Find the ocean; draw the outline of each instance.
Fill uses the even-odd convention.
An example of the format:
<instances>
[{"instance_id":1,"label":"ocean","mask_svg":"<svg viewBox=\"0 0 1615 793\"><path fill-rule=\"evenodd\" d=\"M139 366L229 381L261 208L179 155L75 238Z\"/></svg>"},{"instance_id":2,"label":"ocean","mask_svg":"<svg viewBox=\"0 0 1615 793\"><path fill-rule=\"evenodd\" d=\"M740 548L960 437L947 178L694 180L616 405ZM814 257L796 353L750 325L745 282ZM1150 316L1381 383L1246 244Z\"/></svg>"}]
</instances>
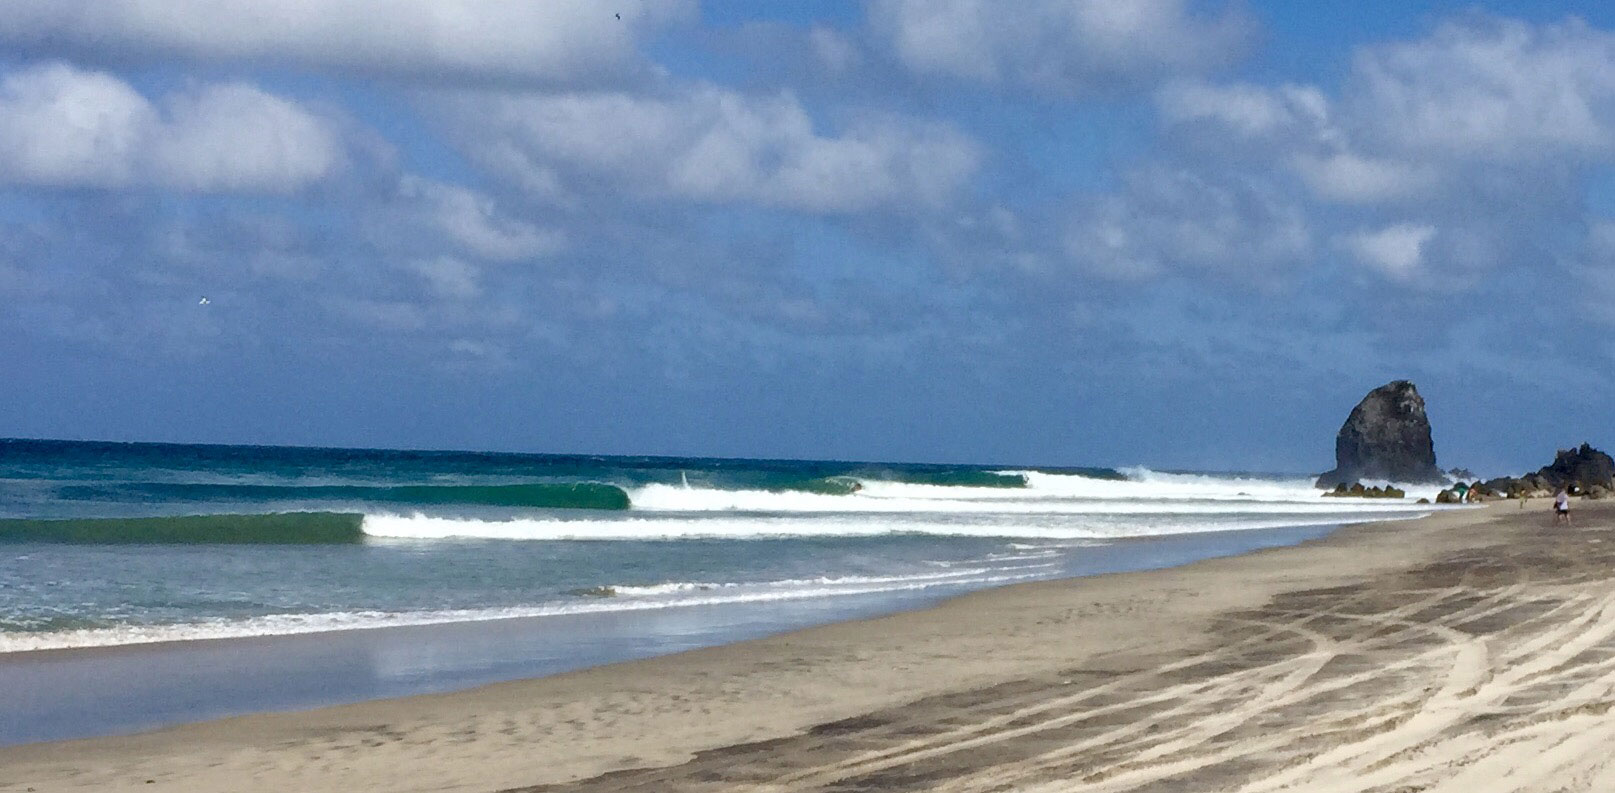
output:
<instances>
[{"instance_id":1,"label":"ocean","mask_svg":"<svg viewBox=\"0 0 1615 793\"><path fill-rule=\"evenodd\" d=\"M1145 469L1059 468L443 452L0 440L0 652L626 610L936 589L952 592L1054 576L1096 547L1142 537L1324 525L1407 516L1432 509L1412 502L1323 498L1304 477L1167 473Z\"/></svg>"}]
</instances>

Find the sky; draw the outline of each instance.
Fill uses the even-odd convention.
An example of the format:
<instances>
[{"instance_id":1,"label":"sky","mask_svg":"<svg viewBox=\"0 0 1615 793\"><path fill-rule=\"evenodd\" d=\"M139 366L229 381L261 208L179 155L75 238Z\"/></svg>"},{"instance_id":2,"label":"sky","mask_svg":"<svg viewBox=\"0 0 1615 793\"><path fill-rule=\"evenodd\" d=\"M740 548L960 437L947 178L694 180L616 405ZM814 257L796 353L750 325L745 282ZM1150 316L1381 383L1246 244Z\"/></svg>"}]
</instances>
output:
<instances>
[{"instance_id":1,"label":"sky","mask_svg":"<svg viewBox=\"0 0 1615 793\"><path fill-rule=\"evenodd\" d=\"M1573 443L1615 446L1615 17L1606 3L1235 2L1180 0L892 0L761 3L732 0L9 0L0 19L0 436L90 439L1290 471L1329 469L1338 425L1366 391L1394 379L1413 379L1427 401L1440 464L1499 474L1533 470Z\"/></svg>"}]
</instances>

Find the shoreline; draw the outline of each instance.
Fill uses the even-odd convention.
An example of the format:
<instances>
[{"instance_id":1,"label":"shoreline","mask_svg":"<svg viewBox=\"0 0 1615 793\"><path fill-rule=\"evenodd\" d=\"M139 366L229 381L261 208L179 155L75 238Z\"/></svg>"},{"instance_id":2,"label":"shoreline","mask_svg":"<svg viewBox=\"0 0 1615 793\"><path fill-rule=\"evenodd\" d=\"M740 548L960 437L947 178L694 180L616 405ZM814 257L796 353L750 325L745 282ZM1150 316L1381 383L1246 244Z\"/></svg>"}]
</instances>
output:
<instances>
[{"instance_id":1,"label":"shoreline","mask_svg":"<svg viewBox=\"0 0 1615 793\"><path fill-rule=\"evenodd\" d=\"M1260 608L1288 592L1354 585L1526 532L1539 533L1545 516L1498 507L1442 513L1421 519L1346 526L1321 539L1161 569L1024 583L958 595L926 609L819 626L761 639L462 691L296 712L259 714L121 737L26 745L0 749L0 765L12 770L12 790L131 789L151 779L182 789L416 790L452 787L493 790L587 779L606 773L672 774L716 750L798 739L840 722L842 732L879 732L878 718L861 727L844 721L895 710L936 709L967 719L973 712L964 700L989 700L1013 688L1082 686L1120 673L1103 667L1134 656L1162 660L1217 642L1208 627L1230 613ZM1578 517L1607 524L1611 506L1590 503ZM612 789L600 779L579 789Z\"/></svg>"},{"instance_id":2,"label":"shoreline","mask_svg":"<svg viewBox=\"0 0 1615 793\"><path fill-rule=\"evenodd\" d=\"M31 650L0 654L0 689L23 693L0 699L0 746L121 735L255 713L302 710L427 694L461 691L496 683L532 679L706 647L727 645L823 625L919 610L979 589L945 584L845 595L618 610L280 634ZM1060 570L1034 581L1153 569L1306 541L1337 529L1334 524L1120 539L1088 548ZM139 685L106 686L106 679L141 681ZM184 680L168 672L176 667L193 670Z\"/></svg>"},{"instance_id":3,"label":"shoreline","mask_svg":"<svg viewBox=\"0 0 1615 793\"><path fill-rule=\"evenodd\" d=\"M29 648L0 651L0 663L14 660L55 659L143 650L174 650L211 644L267 642L305 638L336 637L387 631L408 631L448 626L523 622L527 621L679 609L702 608L806 600L875 596L930 589L947 589L955 585L943 582L910 589L875 590L844 595L808 595L759 601L650 603L634 608L557 611L553 613L519 614L466 618L429 619L418 622L401 621L396 623L326 627L277 633L227 635L128 641L117 643ZM1104 546L1118 547L1179 539L1187 541L1226 536L1254 536L1279 533L1320 534L1313 537L1237 551L1234 555L1242 555L1273 547L1285 547L1311 541L1362 523L1343 522L1250 529L1236 529L1164 535L1139 535L1118 537L1102 541ZM937 596L934 605L973 593L1053 580L1147 571L1162 568L1148 567L1135 570L1123 570L1065 575L1006 583ZM1421 519L1434 513L1415 513L1408 517L1369 522L1403 522ZM558 603L540 605L532 608L564 607ZM1218 554L1204 559L1220 558L1231 554ZM1196 559L1170 566L1196 563Z\"/></svg>"}]
</instances>

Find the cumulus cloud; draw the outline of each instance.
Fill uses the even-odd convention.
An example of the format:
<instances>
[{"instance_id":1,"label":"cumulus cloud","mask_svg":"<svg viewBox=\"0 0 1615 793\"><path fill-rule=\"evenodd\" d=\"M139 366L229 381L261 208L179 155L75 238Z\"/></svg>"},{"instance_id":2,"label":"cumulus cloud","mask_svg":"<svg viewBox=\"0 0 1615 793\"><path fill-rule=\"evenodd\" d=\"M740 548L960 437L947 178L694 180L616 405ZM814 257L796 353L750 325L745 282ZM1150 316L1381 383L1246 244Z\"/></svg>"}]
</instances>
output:
<instances>
[{"instance_id":1,"label":"cumulus cloud","mask_svg":"<svg viewBox=\"0 0 1615 793\"><path fill-rule=\"evenodd\" d=\"M1170 75L1201 72L1225 64L1242 51L1254 30L1254 23L1232 7L1215 14L1198 14L1187 0L1021 0L1012 4L987 0L878 0L869 11L873 29L902 65L917 75L961 79L993 86L1011 86L1058 94L1100 93L1146 85Z\"/></svg>"},{"instance_id":2,"label":"cumulus cloud","mask_svg":"<svg viewBox=\"0 0 1615 793\"><path fill-rule=\"evenodd\" d=\"M1314 86L1178 83L1159 91L1156 102L1164 121L1202 136L1219 137L1228 147L1283 161L1317 198L1327 201L1372 205L1431 198L1439 193L1468 199L1476 180L1515 179L1519 168L1551 163L1557 168L1603 163L1615 158L1615 35L1575 20L1543 25L1474 15L1441 24L1427 37L1359 48L1339 97L1329 97ZM1487 175L1505 169L1506 178Z\"/></svg>"},{"instance_id":3,"label":"cumulus cloud","mask_svg":"<svg viewBox=\"0 0 1615 793\"><path fill-rule=\"evenodd\" d=\"M693 0L643 0L606 6L592 0L357 0L329 3L300 0L170 0L158 6L144 0L12 0L0 16L0 40L19 50L87 58L178 58L214 61L245 60L428 78L562 82L585 81L638 68L637 39L646 32L693 12Z\"/></svg>"},{"instance_id":4,"label":"cumulus cloud","mask_svg":"<svg viewBox=\"0 0 1615 793\"><path fill-rule=\"evenodd\" d=\"M1546 25L1476 16L1442 25L1430 37L1363 49L1355 60L1347 93L1347 109L1365 135L1382 144L1443 155L1512 161L1569 156L1608 157L1615 148L1615 34L1590 27L1578 19Z\"/></svg>"},{"instance_id":5,"label":"cumulus cloud","mask_svg":"<svg viewBox=\"0 0 1615 793\"><path fill-rule=\"evenodd\" d=\"M1163 87L1156 95L1156 105L1163 119L1169 123L1207 122L1221 126L1238 135L1250 138L1283 135L1320 136L1326 128L1330 111L1328 98L1317 87L1292 84L1274 87L1245 83L1213 84L1200 81L1179 81Z\"/></svg>"},{"instance_id":6,"label":"cumulus cloud","mask_svg":"<svg viewBox=\"0 0 1615 793\"><path fill-rule=\"evenodd\" d=\"M466 121L452 130L468 154L491 171L541 194L600 182L645 196L681 198L713 203L747 202L817 213L855 212L878 207L935 206L946 203L977 170L982 157L978 144L950 125L889 116L859 116L834 133L819 128L799 101L789 93L756 97L713 86L700 86L665 97L611 92L547 94L476 93L449 100L452 116Z\"/></svg>"},{"instance_id":7,"label":"cumulus cloud","mask_svg":"<svg viewBox=\"0 0 1615 793\"><path fill-rule=\"evenodd\" d=\"M1436 186L1440 178L1437 169L1428 164L1395 159L1364 156L1345 149L1325 154L1301 153L1294 155L1289 163L1306 185L1317 197L1336 202L1370 204L1404 199L1427 193Z\"/></svg>"},{"instance_id":8,"label":"cumulus cloud","mask_svg":"<svg viewBox=\"0 0 1615 793\"><path fill-rule=\"evenodd\" d=\"M106 188L148 185L195 191L292 192L325 178L342 165L345 151L335 126L293 103L243 83L207 84L169 94L153 102L113 75L49 63L15 72L0 80L0 181L41 186Z\"/></svg>"},{"instance_id":9,"label":"cumulus cloud","mask_svg":"<svg viewBox=\"0 0 1615 793\"><path fill-rule=\"evenodd\" d=\"M1151 166L1128 175L1123 191L1086 201L1074 215L1064 243L1067 253L1091 272L1105 277L1134 278L1186 270L1235 277L1259 277L1298 263L1311 249L1311 233L1305 216L1281 191L1262 181L1241 177L1218 179L1184 169Z\"/></svg>"},{"instance_id":10,"label":"cumulus cloud","mask_svg":"<svg viewBox=\"0 0 1615 793\"><path fill-rule=\"evenodd\" d=\"M1296 185L1287 200L1333 241L1345 260L1395 280L1428 282L1429 276L1456 276L1459 283L1470 283L1500 267L1543 261L1542 251L1560 248L1564 237L1586 222L1584 197L1595 174L1615 159L1615 34L1576 20L1538 24L1472 14L1441 23L1424 37L1359 47L1338 94L1303 85L1178 81L1156 92L1156 104L1177 158L1203 162L1212 157L1252 172L1277 168ZM1349 216L1335 205L1352 205ZM1405 221L1415 211L1420 222Z\"/></svg>"},{"instance_id":11,"label":"cumulus cloud","mask_svg":"<svg viewBox=\"0 0 1615 793\"><path fill-rule=\"evenodd\" d=\"M1374 230L1362 231L1344 236L1340 242L1358 260L1395 279L1406 280L1415 276L1423 260L1426 246L1438 231L1433 225L1413 223L1401 223Z\"/></svg>"},{"instance_id":12,"label":"cumulus cloud","mask_svg":"<svg viewBox=\"0 0 1615 793\"><path fill-rule=\"evenodd\" d=\"M415 221L435 229L467 252L480 258L497 261L514 261L552 254L565 247L565 236L559 231L544 228L511 216L490 196L461 186L408 176L400 184L400 198L409 209L403 217L389 214L389 220L395 223Z\"/></svg>"}]
</instances>

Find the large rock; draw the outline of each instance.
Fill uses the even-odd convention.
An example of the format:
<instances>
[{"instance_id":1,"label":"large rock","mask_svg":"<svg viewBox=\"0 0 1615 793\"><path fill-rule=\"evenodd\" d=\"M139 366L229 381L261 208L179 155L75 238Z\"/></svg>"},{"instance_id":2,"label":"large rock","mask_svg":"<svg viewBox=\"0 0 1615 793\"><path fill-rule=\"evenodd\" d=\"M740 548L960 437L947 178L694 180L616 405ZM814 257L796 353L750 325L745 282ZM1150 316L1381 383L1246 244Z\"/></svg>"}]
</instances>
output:
<instances>
[{"instance_id":1,"label":"large rock","mask_svg":"<svg viewBox=\"0 0 1615 793\"><path fill-rule=\"evenodd\" d=\"M1320 476L1316 485L1325 488L1362 479L1376 479L1413 483L1446 482L1445 478L1437 465L1423 399L1410 381L1400 380L1374 389L1353 409L1337 435L1336 446L1336 468Z\"/></svg>"},{"instance_id":2,"label":"large rock","mask_svg":"<svg viewBox=\"0 0 1615 793\"><path fill-rule=\"evenodd\" d=\"M1615 487L1615 458L1584 443L1579 448L1557 451L1555 460L1551 465L1543 467L1534 475L1546 486L1553 489L1564 486L1574 486L1583 491L1595 486L1607 489Z\"/></svg>"}]
</instances>

